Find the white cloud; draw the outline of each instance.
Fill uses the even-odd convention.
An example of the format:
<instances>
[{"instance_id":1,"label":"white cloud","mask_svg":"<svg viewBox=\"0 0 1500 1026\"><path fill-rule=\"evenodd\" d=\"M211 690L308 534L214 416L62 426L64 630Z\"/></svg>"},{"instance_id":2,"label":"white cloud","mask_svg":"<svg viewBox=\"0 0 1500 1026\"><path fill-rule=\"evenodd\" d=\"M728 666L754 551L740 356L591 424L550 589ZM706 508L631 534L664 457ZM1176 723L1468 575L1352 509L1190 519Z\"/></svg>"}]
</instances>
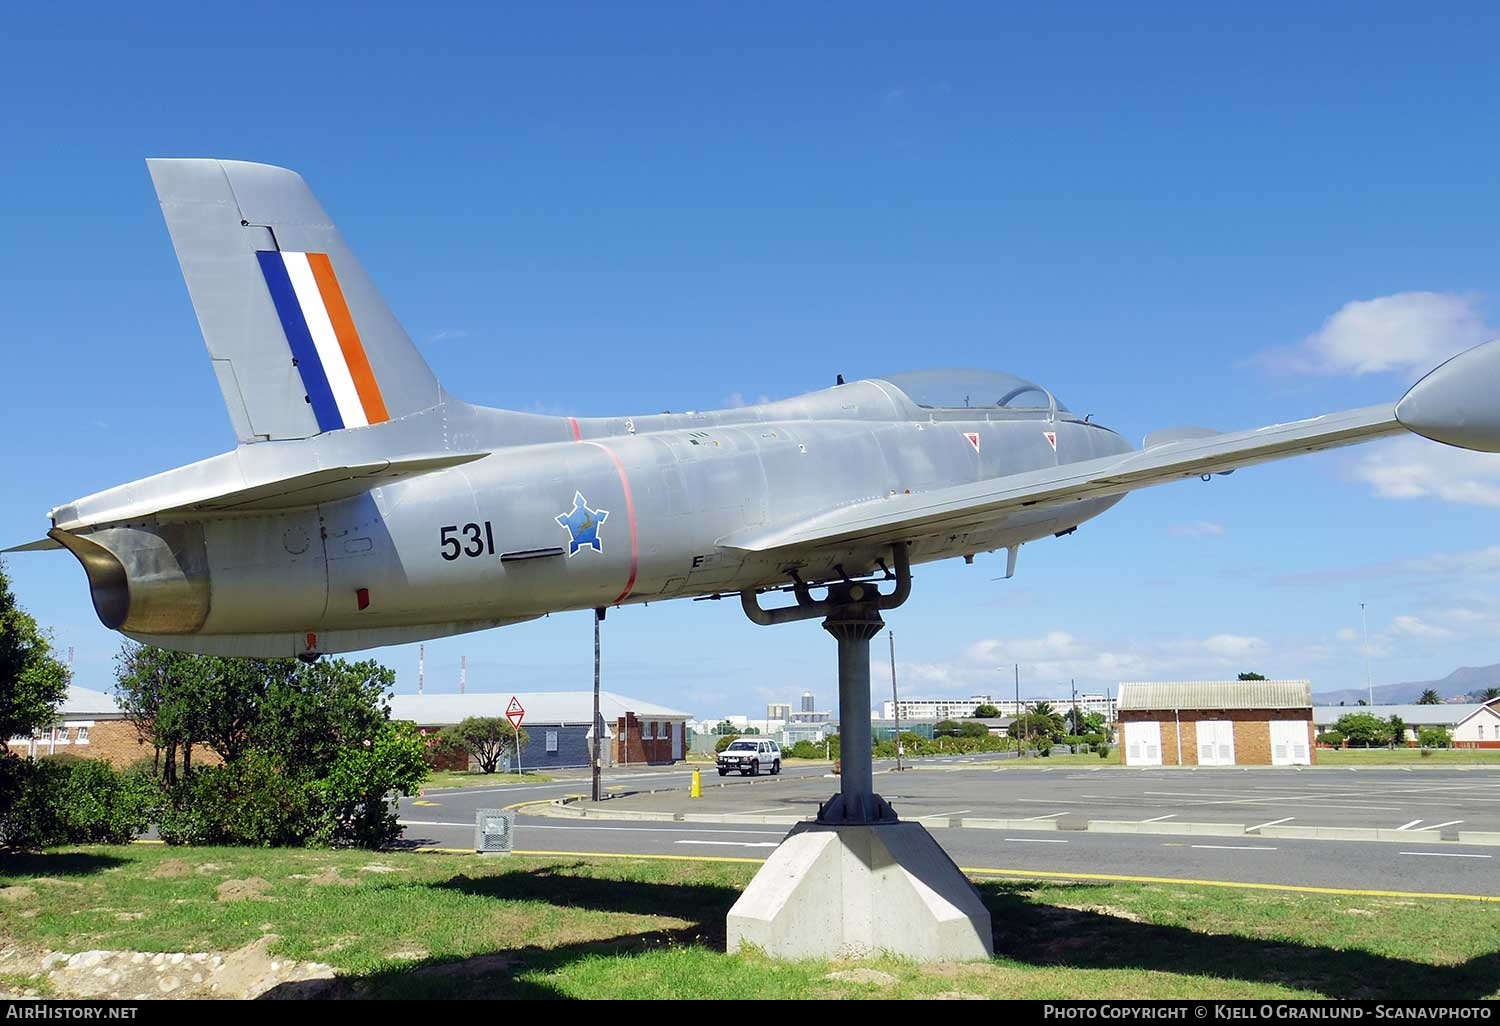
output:
<instances>
[{"instance_id":1,"label":"white cloud","mask_svg":"<svg viewBox=\"0 0 1500 1026\"><path fill-rule=\"evenodd\" d=\"M1335 637L1338 642L1346 644L1355 642L1359 640L1360 634L1352 628L1341 628L1336 632Z\"/></svg>"},{"instance_id":2,"label":"white cloud","mask_svg":"<svg viewBox=\"0 0 1500 1026\"><path fill-rule=\"evenodd\" d=\"M428 337L427 341L432 344L439 343L446 341L462 339L468 337L469 333L466 329L457 328L459 329L440 329L431 333Z\"/></svg>"},{"instance_id":3,"label":"white cloud","mask_svg":"<svg viewBox=\"0 0 1500 1026\"><path fill-rule=\"evenodd\" d=\"M1252 655L1262 651L1267 647L1267 643L1259 637L1224 634L1217 634L1200 643L1203 650L1222 659L1237 659Z\"/></svg>"},{"instance_id":4,"label":"white cloud","mask_svg":"<svg viewBox=\"0 0 1500 1026\"><path fill-rule=\"evenodd\" d=\"M1451 293L1429 292L1406 292L1370 299L1349 302L1327 319L1320 330L1306 338L1299 346L1262 355L1262 361L1281 368L1304 373L1349 374L1360 375L1385 372L1425 372L1452 355L1494 337L1496 333L1485 324L1474 297Z\"/></svg>"},{"instance_id":5,"label":"white cloud","mask_svg":"<svg viewBox=\"0 0 1500 1026\"><path fill-rule=\"evenodd\" d=\"M1402 615L1394 618L1389 628L1391 632L1404 637L1428 639L1448 638L1453 637L1453 632L1447 629L1428 624L1417 617L1409 615Z\"/></svg>"},{"instance_id":6,"label":"white cloud","mask_svg":"<svg viewBox=\"0 0 1500 1026\"><path fill-rule=\"evenodd\" d=\"M1219 537L1225 535L1225 529L1223 525L1215 522L1200 521L1192 523L1169 526L1169 533L1174 537L1198 539L1212 537Z\"/></svg>"},{"instance_id":7,"label":"white cloud","mask_svg":"<svg viewBox=\"0 0 1500 1026\"><path fill-rule=\"evenodd\" d=\"M1353 477L1372 486L1378 497L1402 500L1432 497L1452 503L1500 508L1500 454L1475 452L1437 444L1419 438L1399 438L1383 444L1362 455L1351 471Z\"/></svg>"}]
</instances>

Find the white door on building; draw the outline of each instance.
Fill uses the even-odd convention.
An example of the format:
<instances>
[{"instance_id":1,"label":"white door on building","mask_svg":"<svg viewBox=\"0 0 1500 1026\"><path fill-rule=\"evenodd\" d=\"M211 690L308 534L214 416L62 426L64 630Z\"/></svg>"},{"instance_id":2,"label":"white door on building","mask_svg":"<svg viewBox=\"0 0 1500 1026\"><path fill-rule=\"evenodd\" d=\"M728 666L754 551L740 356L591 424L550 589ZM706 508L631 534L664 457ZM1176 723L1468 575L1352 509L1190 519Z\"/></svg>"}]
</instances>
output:
<instances>
[{"instance_id":1,"label":"white door on building","mask_svg":"<svg viewBox=\"0 0 1500 1026\"><path fill-rule=\"evenodd\" d=\"M1125 722L1124 727L1124 735L1127 765L1162 765L1160 722Z\"/></svg>"},{"instance_id":2,"label":"white door on building","mask_svg":"<svg viewBox=\"0 0 1500 1026\"><path fill-rule=\"evenodd\" d=\"M1197 724L1198 764L1206 766L1231 766L1235 764L1233 721L1199 721Z\"/></svg>"},{"instance_id":3,"label":"white door on building","mask_svg":"<svg viewBox=\"0 0 1500 1026\"><path fill-rule=\"evenodd\" d=\"M672 758L675 762L684 758L685 722L669 722L668 727L672 741Z\"/></svg>"},{"instance_id":4,"label":"white door on building","mask_svg":"<svg viewBox=\"0 0 1500 1026\"><path fill-rule=\"evenodd\" d=\"M1273 720L1269 723L1272 754L1272 765L1310 765L1309 738L1308 725L1306 721Z\"/></svg>"}]
</instances>

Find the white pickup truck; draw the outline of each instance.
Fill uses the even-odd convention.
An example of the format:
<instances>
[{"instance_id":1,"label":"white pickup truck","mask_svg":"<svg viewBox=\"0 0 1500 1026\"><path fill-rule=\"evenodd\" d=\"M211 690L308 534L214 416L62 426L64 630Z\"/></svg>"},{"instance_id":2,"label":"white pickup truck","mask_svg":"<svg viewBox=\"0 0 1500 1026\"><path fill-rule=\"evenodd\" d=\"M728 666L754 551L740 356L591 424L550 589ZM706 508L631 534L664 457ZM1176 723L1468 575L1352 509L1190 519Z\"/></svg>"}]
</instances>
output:
<instances>
[{"instance_id":1,"label":"white pickup truck","mask_svg":"<svg viewBox=\"0 0 1500 1026\"><path fill-rule=\"evenodd\" d=\"M732 769L744 775L756 776L764 769L775 775L781 771L781 751L776 741L762 738L738 738L716 757L719 776L726 776Z\"/></svg>"}]
</instances>

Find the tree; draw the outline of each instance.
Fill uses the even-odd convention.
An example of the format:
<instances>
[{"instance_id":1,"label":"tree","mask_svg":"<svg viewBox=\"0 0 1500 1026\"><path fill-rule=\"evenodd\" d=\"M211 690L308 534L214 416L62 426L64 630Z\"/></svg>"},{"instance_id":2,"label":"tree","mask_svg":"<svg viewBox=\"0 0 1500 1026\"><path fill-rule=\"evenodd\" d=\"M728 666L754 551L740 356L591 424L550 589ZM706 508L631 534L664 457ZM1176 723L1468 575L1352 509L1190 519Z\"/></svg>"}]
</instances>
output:
<instances>
[{"instance_id":1,"label":"tree","mask_svg":"<svg viewBox=\"0 0 1500 1026\"><path fill-rule=\"evenodd\" d=\"M502 717L469 717L443 733L445 737L462 746L479 762L482 773L495 773L499 763L504 755L514 752L517 741L517 734L508 720ZM527 732L523 729L519 731L519 743L522 750L527 746L529 739Z\"/></svg>"},{"instance_id":2,"label":"tree","mask_svg":"<svg viewBox=\"0 0 1500 1026\"><path fill-rule=\"evenodd\" d=\"M1238 675L1237 680L1242 681L1263 681L1268 678L1256 672L1243 672Z\"/></svg>"},{"instance_id":3,"label":"tree","mask_svg":"<svg viewBox=\"0 0 1500 1026\"><path fill-rule=\"evenodd\" d=\"M1482 689L1479 693L1480 701L1487 702L1500 698L1500 687L1490 687Z\"/></svg>"},{"instance_id":4,"label":"tree","mask_svg":"<svg viewBox=\"0 0 1500 1026\"><path fill-rule=\"evenodd\" d=\"M287 772L320 775L336 761L342 749L371 744L390 715L387 696L395 685L395 673L372 659L355 663L326 658L310 665L288 661L291 672L271 678L250 736L250 745L274 757Z\"/></svg>"},{"instance_id":5,"label":"tree","mask_svg":"<svg viewBox=\"0 0 1500 1026\"><path fill-rule=\"evenodd\" d=\"M1000 710L992 704L985 703L976 707L972 715L974 719L997 718L1000 716Z\"/></svg>"},{"instance_id":6,"label":"tree","mask_svg":"<svg viewBox=\"0 0 1500 1026\"><path fill-rule=\"evenodd\" d=\"M1400 716L1393 714L1388 721L1392 736L1390 741L1394 745L1399 745L1404 744L1407 725Z\"/></svg>"},{"instance_id":7,"label":"tree","mask_svg":"<svg viewBox=\"0 0 1500 1026\"><path fill-rule=\"evenodd\" d=\"M946 719L936 723L933 728L934 736L958 736L960 730L960 726L958 722L950 719Z\"/></svg>"},{"instance_id":8,"label":"tree","mask_svg":"<svg viewBox=\"0 0 1500 1026\"><path fill-rule=\"evenodd\" d=\"M35 728L51 725L56 709L66 697L68 684L66 667L51 655L50 638L34 619L16 604L2 562L0 562L0 741L19 735L29 735Z\"/></svg>"},{"instance_id":9,"label":"tree","mask_svg":"<svg viewBox=\"0 0 1500 1026\"><path fill-rule=\"evenodd\" d=\"M1387 744L1391 736L1391 727L1388 721L1368 713L1351 713L1341 717L1335 724L1335 730L1346 738L1353 745L1368 747Z\"/></svg>"},{"instance_id":10,"label":"tree","mask_svg":"<svg viewBox=\"0 0 1500 1026\"><path fill-rule=\"evenodd\" d=\"M988 736L988 728L982 723L972 720L963 721L959 726L959 736L966 737L983 737Z\"/></svg>"},{"instance_id":11,"label":"tree","mask_svg":"<svg viewBox=\"0 0 1500 1026\"><path fill-rule=\"evenodd\" d=\"M1065 730L1061 718L1054 713L1040 714L1034 711L1015 718L1008 728L1008 735L1013 739L1030 739L1038 741L1045 741L1050 744L1053 738L1062 734ZM1047 703L1038 703L1043 707Z\"/></svg>"},{"instance_id":12,"label":"tree","mask_svg":"<svg viewBox=\"0 0 1500 1026\"><path fill-rule=\"evenodd\" d=\"M736 734L736 729L727 719L717 724L713 730L714 735L727 736Z\"/></svg>"},{"instance_id":13,"label":"tree","mask_svg":"<svg viewBox=\"0 0 1500 1026\"><path fill-rule=\"evenodd\" d=\"M202 657L127 642L115 657L116 696L118 704L141 736L153 743L158 771L163 773L163 783L170 786L176 783L179 749L188 752L187 769L191 766L190 747L197 729L194 720L201 706L199 699L201 671L206 665ZM165 768L160 762L165 755Z\"/></svg>"},{"instance_id":14,"label":"tree","mask_svg":"<svg viewBox=\"0 0 1500 1026\"><path fill-rule=\"evenodd\" d=\"M1072 706L1067 711L1064 718L1067 731L1075 735L1082 735L1092 733L1103 733L1105 725L1104 715L1097 713L1085 713L1079 706Z\"/></svg>"},{"instance_id":15,"label":"tree","mask_svg":"<svg viewBox=\"0 0 1500 1026\"><path fill-rule=\"evenodd\" d=\"M1452 740L1449 731L1441 727L1428 727L1420 729L1419 736L1419 745L1423 748L1446 748L1450 746Z\"/></svg>"},{"instance_id":16,"label":"tree","mask_svg":"<svg viewBox=\"0 0 1500 1026\"><path fill-rule=\"evenodd\" d=\"M1438 692L1434 689L1425 689L1421 694L1416 704L1423 705L1437 705L1442 704L1442 700Z\"/></svg>"}]
</instances>

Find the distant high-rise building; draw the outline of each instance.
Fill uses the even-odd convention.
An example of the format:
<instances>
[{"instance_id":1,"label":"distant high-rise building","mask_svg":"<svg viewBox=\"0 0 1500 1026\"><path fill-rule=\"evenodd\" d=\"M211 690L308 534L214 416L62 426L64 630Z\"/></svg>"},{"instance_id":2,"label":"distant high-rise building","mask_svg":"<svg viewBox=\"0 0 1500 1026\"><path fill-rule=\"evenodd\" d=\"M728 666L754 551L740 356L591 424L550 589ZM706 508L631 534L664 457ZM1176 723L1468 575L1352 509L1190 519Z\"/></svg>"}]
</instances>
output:
<instances>
[{"instance_id":1,"label":"distant high-rise building","mask_svg":"<svg viewBox=\"0 0 1500 1026\"><path fill-rule=\"evenodd\" d=\"M786 721L791 718L791 704L785 704L773 703L767 705L767 720L775 720Z\"/></svg>"},{"instance_id":2,"label":"distant high-rise building","mask_svg":"<svg viewBox=\"0 0 1500 1026\"><path fill-rule=\"evenodd\" d=\"M805 691L802 696L801 703L801 711L805 713L815 712L815 701L813 693L809 691Z\"/></svg>"}]
</instances>

